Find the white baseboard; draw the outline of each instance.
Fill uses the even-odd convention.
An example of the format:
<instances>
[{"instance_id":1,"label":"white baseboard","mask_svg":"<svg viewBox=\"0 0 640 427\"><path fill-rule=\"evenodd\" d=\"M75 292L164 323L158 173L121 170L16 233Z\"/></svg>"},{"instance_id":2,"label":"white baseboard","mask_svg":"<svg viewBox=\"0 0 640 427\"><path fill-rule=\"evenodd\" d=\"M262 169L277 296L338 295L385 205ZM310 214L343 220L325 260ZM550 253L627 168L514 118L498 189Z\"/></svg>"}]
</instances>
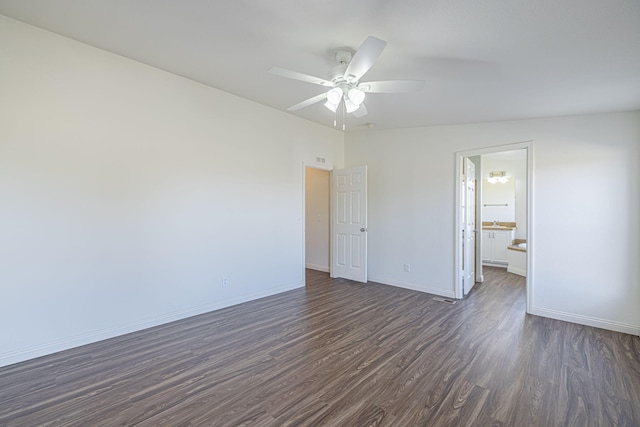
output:
<instances>
[{"instance_id":1,"label":"white baseboard","mask_svg":"<svg viewBox=\"0 0 640 427\"><path fill-rule=\"evenodd\" d=\"M507 268L507 272L508 272L522 276L526 277L527 273L526 270L509 265Z\"/></svg>"},{"instance_id":2,"label":"white baseboard","mask_svg":"<svg viewBox=\"0 0 640 427\"><path fill-rule=\"evenodd\" d=\"M569 322L593 327L625 333L632 335L640 336L640 325L634 325L586 316L570 313L554 310L535 307L531 307L530 314Z\"/></svg>"},{"instance_id":3,"label":"white baseboard","mask_svg":"<svg viewBox=\"0 0 640 427\"><path fill-rule=\"evenodd\" d=\"M506 263L487 262L485 262L487 261L483 262L483 266L496 267L503 268L507 268L508 264Z\"/></svg>"},{"instance_id":4,"label":"white baseboard","mask_svg":"<svg viewBox=\"0 0 640 427\"><path fill-rule=\"evenodd\" d=\"M107 329L92 331L87 333L37 345L0 353L0 367L6 366L35 358L108 339L168 323L246 302L292 290L304 286L303 282L296 282L283 286L277 287L211 304L196 306L122 324Z\"/></svg>"},{"instance_id":5,"label":"white baseboard","mask_svg":"<svg viewBox=\"0 0 640 427\"><path fill-rule=\"evenodd\" d=\"M308 269L310 269L328 273L330 272L330 270L328 266L317 265L317 264L306 263L305 266Z\"/></svg>"},{"instance_id":6,"label":"white baseboard","mask_svg":"<svg viewBox=\"0 0 640 427\"><path fill-rule=\"evenodd\" d=\"M368 277L368 280L374 282L382 284L387 285L428 293L448 298L456 298L453 290L448 290L440 288L436 288L426 285L419 285L407 282L388 279L376 277Z\"/></svg>"}]
</instances>

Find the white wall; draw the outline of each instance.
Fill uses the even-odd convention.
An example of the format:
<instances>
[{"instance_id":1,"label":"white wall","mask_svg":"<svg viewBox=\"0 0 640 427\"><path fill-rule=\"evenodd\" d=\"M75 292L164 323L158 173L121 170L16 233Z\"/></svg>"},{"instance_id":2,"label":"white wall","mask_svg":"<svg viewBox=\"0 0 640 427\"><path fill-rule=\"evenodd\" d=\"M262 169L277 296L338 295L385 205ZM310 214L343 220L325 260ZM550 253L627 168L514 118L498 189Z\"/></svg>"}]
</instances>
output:
<instances>
[{"instance_id":1,"label":"white wall","mask_svg":"<svg viewBox=\"0 0 640 427\"><path fill-rule=\"evenodd\" d=\"M483 191L482 189L483 196L482 215L485 221L510 222L516 222L515 211L515 196L516 192L515 185L515 180L511 179L504 183L491 183L484 179L482 181Z\"/></svg>"},{"instance_id":2,"label":"white wall","mask_svg":"<svg viewBox=\"0 0 640 427\"><path fill-rule=\"evenodd\" d=\"M330 213L330 171L307 167L305 183L306 190L305 205L305 245L306 267L320 271L329 272L329 242L330 236L329 227L330 221L329 217Z\"/></svg>"},{"instance_id":3,"label":"white wall","mask_svg":"<svg viewBox=\"0 0 640 427\"><path fill-rule=\"evenodd\" d=\"M326 157L328 166L343 166L343 134L318 125L141 64L0 16L0 325L0 366L303 285L303 163L312 164L317 156ZM229 286L222 288L222 276L228 276Z\"/></svg>"},{"instance_id":4,"label":"white wall","mask_svg":"<svg viewBox=\"0 0 640 427\"><path fill-rule=\"evenodd\" d=\"M618 113L479 124L428 127L411 129L368 131L347 134L345 146L345 166L369 164L369 280L454 296L454 209L455 152L530 140L534 141L534 179L533 228L529 244L533 254L532 313L638 334L640 330L640 262L640 201L638 165L640 161L640 112ZM402 272L403 263L412 263L411 273Z\"/></svg>"}]
</instances>

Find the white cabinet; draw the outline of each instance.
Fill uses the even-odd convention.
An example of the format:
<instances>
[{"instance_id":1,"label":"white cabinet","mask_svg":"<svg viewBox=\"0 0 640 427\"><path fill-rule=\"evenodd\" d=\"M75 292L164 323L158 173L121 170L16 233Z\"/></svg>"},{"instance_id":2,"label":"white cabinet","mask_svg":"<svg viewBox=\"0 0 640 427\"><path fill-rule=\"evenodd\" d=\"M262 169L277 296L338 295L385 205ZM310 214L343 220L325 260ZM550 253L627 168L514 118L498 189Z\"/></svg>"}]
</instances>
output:
<instances>
[{"instance_id":1,"label":"white cabinet","mask_svg":"<svg viewBox=\"0 0 640 427\"><path fill-rule=\"evenodd\" d=\"M512 244L514 231L509 229L505 230L500 230L488 229L482 231L482 252L483 264L491 265L506 266L508 261L507 258L507 247Z\"/></svg>"},{"instance_id":2,"label":"white cabinet","mask_svg":"<svg viewBox=\"0 0 640 427\"><path fill-rule=\"evenodd\" d=\"M508 249L507 253L508 263L507 270L508 272L520 275L526 277L527 273L527 258L526 260L527 253L521 250L515 249Z\"/></svg>"}]
</instances>

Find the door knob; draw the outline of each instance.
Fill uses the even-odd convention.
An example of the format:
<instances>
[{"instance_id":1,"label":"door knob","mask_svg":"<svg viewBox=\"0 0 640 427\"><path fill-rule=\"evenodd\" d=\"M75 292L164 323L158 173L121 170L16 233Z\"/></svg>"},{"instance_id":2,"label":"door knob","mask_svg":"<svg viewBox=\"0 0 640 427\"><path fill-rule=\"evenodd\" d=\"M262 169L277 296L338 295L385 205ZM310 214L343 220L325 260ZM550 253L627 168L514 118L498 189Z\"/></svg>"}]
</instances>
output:
<instances>
[{"instance_id":1,"label":"door knob","mask_svg":"<svg viewBox=\"0 0 640 427\"><path fill-rule=\"evenodd\" d=\"M367 228L364 228L364 227L359 230L362 232L366 232L367 230Z\"/></svg>"}]
</instances>

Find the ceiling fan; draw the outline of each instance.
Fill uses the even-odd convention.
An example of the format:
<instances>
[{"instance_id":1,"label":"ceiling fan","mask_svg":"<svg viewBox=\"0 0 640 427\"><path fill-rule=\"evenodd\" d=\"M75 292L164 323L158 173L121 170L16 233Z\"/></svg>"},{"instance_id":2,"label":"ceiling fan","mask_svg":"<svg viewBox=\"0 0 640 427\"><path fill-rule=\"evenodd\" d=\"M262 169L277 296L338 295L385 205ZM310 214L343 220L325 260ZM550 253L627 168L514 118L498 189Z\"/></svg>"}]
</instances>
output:
<instances>
[{"instance_id":1,"label":"ceiling fan","mask_svg":"<svg viewBox=\"0 0 640 427\"><path fill-rule=\"evenodd\" d=\"M328 91L303 101L286 109L290 111L295 111L325 100L324 106L335 113L341 104L345 113L350 113L357 117L363 117L368 113L363 101L366 93L395 93L420 91L424 86L424 80L397 80L360 82L361 78L373 65L384 49L387 43L383 40L369 36L355 53L345 49L336 52L336 59L340 64L334 70L330 80L324 79L277 67L270 68L269 73L292 79L315 84L329 88ZM336 123L334 119L334 127Z\"/></svg>"}]
</instances>

